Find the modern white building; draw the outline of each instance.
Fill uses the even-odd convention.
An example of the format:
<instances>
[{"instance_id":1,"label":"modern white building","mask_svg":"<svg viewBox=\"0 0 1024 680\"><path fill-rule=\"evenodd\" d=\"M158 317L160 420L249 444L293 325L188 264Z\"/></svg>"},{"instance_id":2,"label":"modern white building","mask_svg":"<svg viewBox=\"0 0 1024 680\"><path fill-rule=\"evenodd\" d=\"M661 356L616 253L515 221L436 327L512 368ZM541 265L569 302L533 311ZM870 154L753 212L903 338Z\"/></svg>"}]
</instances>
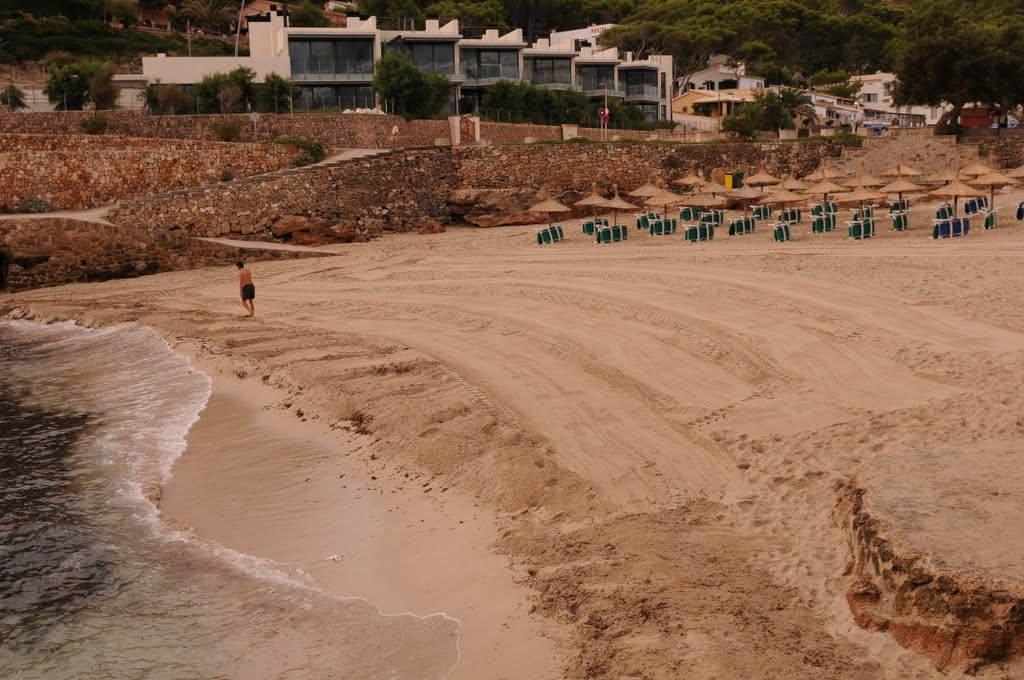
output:
<instances>
[{"instance_id":1,"label":"modern white building","mask_svg":"<svg viewBox=\"0 0 1024 680\"><path fill-rule=\"evenodd\" d=\"M918 127L926 125L934 125L939 119L944 111L942 107L910 106L898 107L893 104L893 94L898 80L895 74L880 71L873 74L853 76L851 82L862 84L858 97L864 113L865 120L875 120L889 124L895 123L904 127Z\"/></svg>"},{"instance_id":2,"label":"modern white building","mask_svg":"<svg viewBox=\"0 0 1024 680\"><path fill-rule=\"evenodd\" d=\"M595 102L607 96L636 104L650 121L671 120L672 57L664 54L642 58L596 47L596 39L610 24L560 32L527 45L518 29L503 34L492 29L471 37L464 37L456 20L443 23L434 19L381 28L376 18L347 17L345 27L297 28L288 25L287 11L276 6L265 13L248 17L250 57L143 57L143 78L148 82L174 83L187 87L199 82L204 76L244 66L254 69L259 79L272 72L292 79L301 88L295 104L303 108L372 108L385 102L377 102L371 86L376 62L386 50L403 50L418 68L447 75L452 84L450 113L478 112L486 89L499 80L523 81L547 89L580 91Z\"/></svg>"},{"instance_id":3,"label":"modern white building","mask_svg":"<svg viewBox=\"0 0 1024 680\"><path fill-rule=\"evenodd\" d=\"M765 79L760 77L746 75L746 66L742 63L730 64L730 58L726 55L713 55L709 61L708 67L691 75L686 85L687 90L707 90L711 91L730 90L753 90L765 88ZM682 90L679 94L685 94Z\"/></svg>"}]
</instances>

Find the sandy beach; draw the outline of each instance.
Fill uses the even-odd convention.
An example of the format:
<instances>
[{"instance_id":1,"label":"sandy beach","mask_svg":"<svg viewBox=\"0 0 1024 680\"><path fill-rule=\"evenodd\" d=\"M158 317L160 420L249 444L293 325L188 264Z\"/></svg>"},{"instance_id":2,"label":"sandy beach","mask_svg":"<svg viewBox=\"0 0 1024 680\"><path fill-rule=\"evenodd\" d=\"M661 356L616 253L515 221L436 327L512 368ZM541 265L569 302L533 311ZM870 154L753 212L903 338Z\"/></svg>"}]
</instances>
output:
<instances>
[{"instance_id":1,"label":"sandy beach","mask_svg":"<svg viewBox=\"0 0 1024 680\"><path fill-rule=\"evenodd\" d=\"M923 679L956 677L881 634L857 628L845 602L849 548L833 514L841 488L904 450L1024 439L1024 305L1024 229L1003 209L1001 228L943 242L927 239L921 207L907 233L892 233L881 219L877 239L853 243L841 232L812 236L805 221L788 244L773 244L767 231L695 245L634 232L626 243L597 246L572 223L565 243L533 246L534 228L456 229L435 236L399 235L366 244L332 246L333 257L254 265L257 318L241 318L233 266L0 296L0 315L96 325L133 322L151 326L214 380L214 394L160 499L165 518L215 542L299 570L328 593L367 598L385 613L446 614L461 621L461 660L451 678ZM985 666L980 678L1024 677L1019 662Z\"/></svg>"}]
</instances>

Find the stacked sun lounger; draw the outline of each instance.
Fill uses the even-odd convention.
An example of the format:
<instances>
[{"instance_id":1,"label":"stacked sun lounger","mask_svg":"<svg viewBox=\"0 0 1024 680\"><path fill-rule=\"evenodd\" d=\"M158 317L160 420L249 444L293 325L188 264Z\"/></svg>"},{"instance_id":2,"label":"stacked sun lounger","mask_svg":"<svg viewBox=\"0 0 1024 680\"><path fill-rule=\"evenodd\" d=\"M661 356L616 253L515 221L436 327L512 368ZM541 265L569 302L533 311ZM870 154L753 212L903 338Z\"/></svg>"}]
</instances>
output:
<instances>
[{"instance_id":1,"label":"stacked sun lounger","mask_svg":"<svg viewBox=\"0 0 1024 680\"><path fill-rule=\"evenodd\" d=\"M874 218L874 206L866 206L862 209L853 209L853 219L858 220L866 218Z\"/></svg>"},{"instance_id":2,"label":"stacked sun lounger","mask_svg":"<svg viewBox=\"0 0 1024 680\"><path fill-rule=\"evenodd\" d=\"M678 221L673 218L671 219L657 220L650 222L650 232L651 236L669 235L676 233Z\"/></svg>"},{"instance_id":3,"label":"stacked sun lounger","mask_svg":"<svg viewBox=\"0 0 1024 680\"><path fill-rule=\"evenodd\" d=\"M900 201L895 201L890 203L889 210L890 213L896 213L907 212L909 209L909 199L905 198Z\"/></svg>"},{"instance_id":4,"label":"stacked sun lounger","mask_svg":"<svg viewBox=\"0 0 1024 680\"><path fill-rule=\"evenodd\" d=\"M752 210L752 216L754 220L762 220L770 218L772 214L771 206L767 205L762 205L758 206L754 206Z\"/></svg>"},{"instance_id":5,"label":"stacked sun lounger","mask_svg":"<svg viewBox=\"0 0 1024 680\"><path fill-rule=\"evenodd\" d=\"M727 232L729 236L741 235L750 233L755 230L756 220L752 217L746 217L734 220L729 223Z\"/></svg>"},{"instance_id":6,"label":"stacked sun lounger","mask_svg":"<svg viewBox=\"0 0 1024 680\"><path fill-rule=\"evenodd\" d=\"M597 229L608 226L608 220L604 218L598 218L593 221L584 221L582 224L582 233L585 235L593 235Z\"/></svg>"},{"instance_id":7,"label":"stacked sun lounger","mask_svg":"<svg viewBox=\"0 0 1024 680\"><path fill-rule=\"evenodd\" d=\"M773 240L776 242L787 242L791 240L791 223L780 219L776 224L773 230Z\"/></svg>"},{"instance_id":8,"label":"stacked sun lounger","mask_svg":"<svg viewBox=\"0 0 1024 680\"><path fill-rule=\"evenodd\" d=\"M988 230L996 228L997 224L997 214L998 209L993 208L991 209L986 209L981 212L984 217L984 229Z\"/></svg>"},{"instance_id":9,"label":"stacked sun lounger","mask_svg":"<svg viewBox=\"0 0 1024 680\"><path fill-rule=\"evenodd\" d=\"M536 241L538 245L542 245L554 243L564 239L564 232L561 225L553 225L538 230L536 236Z\"/></svg>"},{"instance_id":10,"label":"stacked sun lounger","mask_svg":"<svg viewBox=\"0 0 1024 680\"><path fill-rule=\"evenodd\" d=\"M685 227L683 231L684 237L684 241L694 243L701 241L713 240L714 236L714 224L702 223L697 225L690 225Z\"/></svg>"},{"instance_id":11,"label":"stacked sun lounger","mask_svg":"<svg viewBox=\"0 0 1024 680\"><path fill-rule=\"evenodd\" d=\"M891 212L893 231L899 232L907 230L909 224L908 213L904 211L900 212Z\"/></svg>"},{"instance_id":12,"label":"stacked sun lounger","mask_svg":"<svg viewBox=\"0 0 1024 680\"><path fill-rule=\"evenodd\" d=\"M614 225L600 228L596 232L596 243L600 244L623 241L628 239L628 234L629 230L627 225Z\"/></svg>"},{"instance_id":13,"label":"stacked sun lounger","mask_svg":"<svg viewBox=\"0 0 1024 680\"><path fill-rule=\"evenodd\" d=\"M848 223L848 238L852 240L860 240L875 237L875 223L873 217L864 217L860 219L855 219Z\"/></svg>"},{"instance_id":14,"label":"stacked sun lounger","mask_svg":"<svg viewBox=\"0 0 1024 680\"><path fill-rule=\"evenodd\" d=\"M820 214L816 216L813 216L811 222L811 233L821 233L834 231L836 227L837 219L835 214Z\"/></svg>"},{"instance_id":15,"label":"stacked sun lounger","mask_svg":"<svg viewBox=\"0 0 1024 680\"><path fill-rule=\"evenodd\" d=\"M975 198L967 199L964 203L964 212L969 215L978 213L984 210L988 207L988 202L986 197Z\"/></svg>"},{"instance_id":16,"label":"stacked sun lounger","mask_svg":"<svg viewBox=\"0 0 1024 680\"><path fill-rule=\"evenodd\" d=\"M782 211L779 215L779 220L790 223L798 223L802 221L802 211L798 208L790 208Z\"/></svg>"},{"instance_id":17,"label":"stacked sun lounger","mask_svg":"<svg viewBox=\"0 0 1024 680\"><path fill-rule=\"evenodd\" d=\"M933 232L933 239L955 238L968 235L970 228L970 221L968 217L958 218L938 219L934 221Z\"/></svg>"},{"instance_id":18,"label":"stacked sun lounger","mask_svg":"<svg viewBox=\"0 0 1024 680\"><path fill-rule=\"evenodd\" d=\"M679 220L685 222L699 221L704 214L710 212L709 208L701 207L697 207L685 206L680 209Z\"/></svg>"},{"instance_id":19,"label":"stacked sun lounger","mask_svg":"<svg viewBox=\"0 0 1024 680\"><path fill-rule=\"evenodd\" d=\"M655 212L648 212L648 213L636 215L636 225L637 229L645 230L649 228L651 222L662 219L661 218L660 214Z\"/></svg>"},{"instance_id":20,"label":"stacked sun lounger","mask_svg":"<svg viewBox=\"0 0 1024 680\"><path fill-rule=\"evenodd\" d=\"M935 219L938 220L949 220L953 218L953 207L948 204L943 204L937 209Z\"/></svg>"}]
</instances>

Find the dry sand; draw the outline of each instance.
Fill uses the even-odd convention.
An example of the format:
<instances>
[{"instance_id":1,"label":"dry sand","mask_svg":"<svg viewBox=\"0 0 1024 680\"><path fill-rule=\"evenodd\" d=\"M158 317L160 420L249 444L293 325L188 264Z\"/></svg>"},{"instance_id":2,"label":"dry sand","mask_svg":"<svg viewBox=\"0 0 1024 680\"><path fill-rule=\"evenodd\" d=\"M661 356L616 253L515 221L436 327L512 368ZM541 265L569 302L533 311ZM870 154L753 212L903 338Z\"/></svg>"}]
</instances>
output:
<instances>
[{"instance_id":1,"label":"dry sand","mask_svg":"<svg viewBox=\"0 0 1024 680\"><path fill-rule=\"evenodd\" d=\"M890 456L912 449L1024 440L1024 306L1024 228L1004 216L1004 228L938 243L927 239L920 216L909 232L853 243L840 233L811 236L804 224L789 244L772 244L766 232L698 245L634 233L628 243L597 246L570 227L568 241L544 248L532 245L533 229L455 230L436 236L397 235L374 243L337 247L338 257L256 265L257 319L239 319L233 267L0 296L0 309L41 319L76 318L88 324L135 321L153 326L217 379L218 391L164 497L165 511L219 541L304 569L328 590L376 598L386 611L445 612L464 621L462 678L918 678L941 677L928 661L895 645L886 635L857 630L843 600L848 549L832 515L838 488ZM983 668L983 678L1024 678L1019 665Z\"/></svg>"}]
</instances>

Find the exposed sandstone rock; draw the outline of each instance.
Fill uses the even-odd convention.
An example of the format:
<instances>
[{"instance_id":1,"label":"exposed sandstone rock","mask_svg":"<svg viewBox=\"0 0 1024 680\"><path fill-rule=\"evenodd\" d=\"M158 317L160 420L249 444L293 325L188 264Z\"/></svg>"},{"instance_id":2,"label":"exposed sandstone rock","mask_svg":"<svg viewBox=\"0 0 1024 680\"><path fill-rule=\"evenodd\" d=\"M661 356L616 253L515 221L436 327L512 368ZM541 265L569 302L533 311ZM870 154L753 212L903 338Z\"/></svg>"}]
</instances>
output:
<instances>
[{"instance_id":1,"label":"exposed sandstone rock","mask_svg":"<svg viewBox=\"0 0 1024 680\"><path fill-rule=\"evenodd\" d=\"M287 215L278 219L271 228L272 233L277 237L287 236L297 232L309 231L313 226L306 217L293 215Z\"/></svg>"},{"instance_id":2,"label":"exposed sandstone rock","mask_svg":"<svg viewBox=\"0 0 1024 680\"><path fill-rule=\"evenodd\" d=\"M446 230L444 226L433 220L427 220L418 228L417 234L424 235L444 233Z\"/></svg>"}]
</instances>

